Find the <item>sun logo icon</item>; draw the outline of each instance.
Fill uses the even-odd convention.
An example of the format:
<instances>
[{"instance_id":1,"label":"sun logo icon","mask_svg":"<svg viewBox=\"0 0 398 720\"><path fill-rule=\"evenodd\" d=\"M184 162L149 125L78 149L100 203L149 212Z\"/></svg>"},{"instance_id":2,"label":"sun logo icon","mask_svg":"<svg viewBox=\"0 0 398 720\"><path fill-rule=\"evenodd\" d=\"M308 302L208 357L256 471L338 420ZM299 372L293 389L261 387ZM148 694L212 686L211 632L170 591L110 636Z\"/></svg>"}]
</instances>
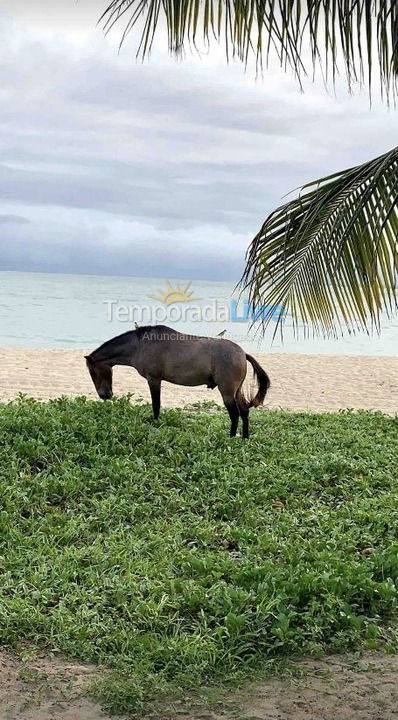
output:
<instances>
[{"instance_id":1,"label":"sun logo icon","mask_svg":"<svg viewBox=\"0 0 398 720\"><path fill-rule=\"evenodd\" d=\"M147 296L151 298L163 303L167 305L178 303L185 303L189 302L193 300L199 300L200 298L193 297L193 291L189 291L191 281L183 288L177 284L174 288L168 280L166 281L167 287L167 291L158 290L159 294L158 296L152 295Z\"/></svg>"}]
</instances>

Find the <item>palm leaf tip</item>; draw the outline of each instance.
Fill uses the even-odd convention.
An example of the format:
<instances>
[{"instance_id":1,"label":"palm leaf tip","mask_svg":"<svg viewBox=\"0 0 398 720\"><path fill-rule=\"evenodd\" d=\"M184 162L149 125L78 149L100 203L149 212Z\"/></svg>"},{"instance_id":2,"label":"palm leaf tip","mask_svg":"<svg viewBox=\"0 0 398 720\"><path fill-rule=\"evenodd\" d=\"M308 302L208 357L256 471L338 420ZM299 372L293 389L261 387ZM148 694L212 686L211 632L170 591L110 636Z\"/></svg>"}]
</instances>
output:
<instances>
[{"instance_id":1,"label":"palm leaf tip","mask_svg":"<svg viewBox=\"0 0 398 720\"><path fill-rule=\"evenodd\" d=\"M397 302L396 282L398 263L397 243L398 231L398 147L390 152L364 164L308 184L299 197L283 205L269 216L248 249L246 268L240 284L249 289L252 308L280 306L292 316L296 330L301 324L319 334L327 336L340 334L345 329L349 331L379 329L382 311L390 314L396 310ZM272 318L260 314L264 331Z\"/></svg>"},{"instance_id":2,"label":"palm leaf tip","mask_svg":"<svg viewBox=\"0 0 398 720\"><path fill-rule=\"evenodd\" d=\"M312 66L322 63L325 74L334 77L343 65L350 85L357 81L371 84L373 67L378 66L382 85L387 96L395 92L398 75L398 4L396 0L277 0L215 0L112 0L105 9L99 21L107 32L116 26L122 27L121 44L133 29L138 29L137 55L147 56L150 51L156 32L160 32L166 23L169 48L173 53L179 53L187 46L195 46L201 37L207 46L213 39L225 41L227 56L233 55L246 63L251 55L259 65L272 53L276 53L282 66L290 65L300 79L307 71L305 60L309 49Z\"/></svg>"}]
</instances>

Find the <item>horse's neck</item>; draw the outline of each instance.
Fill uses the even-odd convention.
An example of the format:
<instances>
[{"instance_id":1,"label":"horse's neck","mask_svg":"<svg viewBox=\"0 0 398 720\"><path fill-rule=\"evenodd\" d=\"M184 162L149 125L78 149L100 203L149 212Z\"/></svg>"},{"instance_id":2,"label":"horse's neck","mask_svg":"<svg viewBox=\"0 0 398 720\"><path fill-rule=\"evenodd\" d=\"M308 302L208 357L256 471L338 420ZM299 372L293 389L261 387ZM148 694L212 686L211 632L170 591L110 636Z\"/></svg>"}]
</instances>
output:
<instances>
[{"instance_id":1,"label":"horse's neck","mask_svg":"<svg viewBox=\"0 0 398 720\"><path fill-rule=\"evenodd\" d=\"M127 357L120 356L116 359L112 361L112 366L116 365L133 366L131 355Z\"/></svg>"},{"instance_id":2,"label":"horse's neck","mask_svg":"<svg viewBox=\"0 0 398 720\"><path fill-rule=\"evenodd\" d=\"M97 362L103 362L112 366L117 365L123 365L132 366L133 349L130 342L127 342L122 345L115 346L111 341L94 353L93 359Z\"/></svg>"}]
</instances>

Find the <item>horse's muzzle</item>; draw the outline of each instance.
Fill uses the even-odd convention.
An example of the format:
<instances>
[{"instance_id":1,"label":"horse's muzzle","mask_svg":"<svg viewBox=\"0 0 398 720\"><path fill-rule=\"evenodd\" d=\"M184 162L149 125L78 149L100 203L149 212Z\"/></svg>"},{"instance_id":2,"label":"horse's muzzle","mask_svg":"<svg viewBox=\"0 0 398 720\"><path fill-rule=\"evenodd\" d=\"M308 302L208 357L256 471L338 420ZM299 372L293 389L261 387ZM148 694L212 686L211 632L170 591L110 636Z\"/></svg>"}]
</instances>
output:
<instances>
[{"instance_id":1,"label":"horse's muzzle","mask_svg":"<svg viewBox=\"0 0 398 720\"><path fill-rule=\"evenodd\" d=\"M113 392L111 391L103 391L99 393L99 395L100 399L105 400L103 401L112 399L113 395Z\"/></svg>"}]
</instances>

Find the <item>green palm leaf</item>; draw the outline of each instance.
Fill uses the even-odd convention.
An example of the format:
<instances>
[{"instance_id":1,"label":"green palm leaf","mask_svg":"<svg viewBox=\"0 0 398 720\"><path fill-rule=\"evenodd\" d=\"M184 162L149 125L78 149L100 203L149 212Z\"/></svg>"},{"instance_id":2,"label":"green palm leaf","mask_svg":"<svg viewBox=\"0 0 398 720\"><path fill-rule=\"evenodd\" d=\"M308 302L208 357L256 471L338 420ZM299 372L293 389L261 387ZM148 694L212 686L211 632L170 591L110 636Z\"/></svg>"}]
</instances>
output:
<instances>
[{"instance_id":1,"label":"green palm leaf","mask_svg":"<svg viewBox=\"0 0 398 720\"><path fill-rule=\"evenodd\" d=\"M169 47L172 53L182 53L186 47L196 47L200 39L208 45L212 39L225 41L227 56L235 56L245 63L252 55L259 65L268 60L270 53L276 53L282 66L292 66L299 80L306 71L303 58L309 47L313 66L324 61L324 72L334 77L340 65L345 68L349 85L358 81L371 83L373 63L378 65L383 88L387 95L395 91L398 74L398 0L112 0L99 20L107 31L122 23L121 44L137 25L139 32L137 54L145 57L150 51L156 31L166 23Z\"/></svg>"},{"instance_id":2,"label":"green palm leaf","mask_svg":"<svg viewBox=\"0 0 398 720\"><path fill-rule=\"evenodd\" d=\"M252 304L260 311L261 305L281 306L294 317L296 328L301 322L322 334L335 334L344 327L352 331L380 325L380 315L383 309L390 313L396 306L398 172L398 147L389 153L362 165L306 185L300 197L282 206L269 216L249 249L242 287L248 288ZM291 66L300 81L308 69L304 61L310 48L311 66L321 65L325 76L334 78L343 67L350 87L354 82L372 84L372 67L377 64L382 91L387 99L396 95L398 75L398 0L112 0L101 19L107 32L120 23L125 23L121 43L135 26L141 27L137 54L144 57L150 52L156 31L166 22L169 48L173 53L182 53L185 47L196 47L200 39L209 44L212 39L225 41L227 57L234 56L246 63L252 55L260 66L275 52L283 68ZM263 330L275 313L271 311L262 315Z\"/></svg>"},{"instance_id":3,"label":"green palm leaf","mask_svg":"<svg viewBox=\"0 0 398 720\"><path fill-rule=\"evenodd\" d=\"M265 305L269 310L259 313L264 329L273 316L275 305L293 316L296 328L303 324L324 335L335 335L344 327L352 331L380 326L380 313L385 309L388 314L396 309L396 286L398 263L398 213L397 209L398 189L398 147L390 152L362 165L335 174L304 186L302 195L278 208L268 217L248 250L246 269L241 282L244 289L249 289L250 299L255 309Z\"/></svg>"}]
</instances>

